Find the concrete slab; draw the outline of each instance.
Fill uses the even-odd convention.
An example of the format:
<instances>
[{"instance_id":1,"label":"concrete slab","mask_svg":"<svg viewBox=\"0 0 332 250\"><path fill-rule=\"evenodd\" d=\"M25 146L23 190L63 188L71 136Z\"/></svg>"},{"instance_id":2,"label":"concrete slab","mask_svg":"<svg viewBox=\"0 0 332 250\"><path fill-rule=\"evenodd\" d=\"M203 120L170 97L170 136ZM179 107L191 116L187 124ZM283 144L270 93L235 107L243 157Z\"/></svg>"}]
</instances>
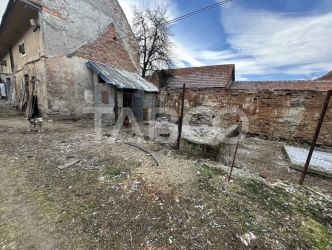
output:
<instances>
[{"instance_id":1,"label":"concrete slab","mask_svg":"<svg viewBox=\"0 0 332 250\"><path fill-rule=\"evenodd\" d=\"M234 125L227 129L226 129L204 125L196 126L184 125L183 127L182 134L182 138L194 144L216 146L223 142L225 138L230 136L235 133L236 130L237 132L238 126Z\"/></svg>"},{"instance_id":2,"label":"concrete slab","mask_svg":"<svg viewBox=\"0 0 332 250\"><path fill-rule=\"evenodd\" d=\"M318 174L323 176L332 178L332 153L315 150L312 157L308 172ZM302 171L306 162L309 151L308 149L301 148L292 146L284 145L284 149L287 156L289 160L291 167L291 168Z\"/></svg>"},{"instance_id":3,"label":"concrete slab","mask_svg":"<svg viewBox=\"0 0 332 250\"><path fill-rule=\"evenodd\" d=\"M205 158L218 161L220 157L223 150L225 146L225 139L228 137L232 137L236 135L238 130L238 126L236 125L229 127L231 128L226 129L204 125L198 126L191 126L187 125L183 127L183 131L181 140L180 149L181 151L186 153L191 156Z\"/></svg>"}]
</instances>

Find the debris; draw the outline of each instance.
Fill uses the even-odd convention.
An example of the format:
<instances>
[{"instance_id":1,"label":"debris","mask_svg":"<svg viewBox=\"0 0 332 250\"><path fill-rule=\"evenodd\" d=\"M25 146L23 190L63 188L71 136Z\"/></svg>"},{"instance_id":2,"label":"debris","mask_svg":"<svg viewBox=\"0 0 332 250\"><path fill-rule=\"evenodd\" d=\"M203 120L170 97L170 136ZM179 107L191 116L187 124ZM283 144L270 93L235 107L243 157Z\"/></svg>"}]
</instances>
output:
<instances>
[{"instance_id":1,"label":"debris","mask_svg":"<svg viewBox=\"0 0 332 250\"><path fill-rule=\"evenodd\" d=\"M170 131L168 122L166 117L162 117L161 120L161 125L159 135L163 137L169 137L170 135Z\"/></svg>"},{"instance_id":2,"label":"debris","mask_svg":"<svg viewBox=\"0 0 332 250\"><path fill-rule=\"evenodd\" d=\"M267 179L267 175L266 172L262 171L259 173L259 176L265 179Z\"/></svg>"},{"instance_id":3,"label":"debris","mask_svg":"<svg viewBox=\"0 0 332 250\"><path fill-rule=\"evenodd\" d=\"M133 147L135 147L146 153L147 153L147 155L152 157L155 162L156 162L157 166L159 166L159 164L158 160L154 157L152 153L151 153L147 150L137 145L127 142L123 143L125 144Z\"/></svg>"},{"instance_id":4,"label":"debris","mask_svg":"<svg viewBox=\"0 0 332 250\"><path fill-rule=\"evenodd\" d=\"M247 233L246 233L240 237L240 240L247 246L249 246L252 240L256 240L258 238L251 232Z\"/></svg>"},{"instance_id":5,"label":"debris","mask_svg":"<svg viewBox=\"0 0 332 250\"><path fill-rule=\"evenodd\" d=\"M225 140L233 135L238 129L237 125L232 126L227 129L216 127L212 127L204 125L199 126L195 126L183 125L183 134L181 140L181 151L186 153L191 156L202 157L204 158L218 161L220 157L221 152L225 151Z\"/></svg>"},{"instance_id":6,"label":"debris","mask_svg":"<svg viewBox=\"0 0 332 250\"><path fill-rule=\"evenodd\" d=\"M0 210L4 212L4 222L0 229L5 238L21 243L21 233L26 233L26 229L40 231L38 225L42 223L42 230L51 233L59 229L59 240L64 241L69 248L79 244L86 248L96 248L112 244L115 248L157 248L161 246L194 249L256 249L285 249L289 248L328 249L330 245L331 197L317 192L330 193L331 187L329 180L309 176L308 181L317 187L311 188L301 187L280 181L275 185L276 178L291 182L294 171L287 173L288 164L281 150L283 143L263 141L252 137L244 139L239 150L238 164L243 168L234 168L234 181L228 186L227 181L227 174L230 168L221 163L203 159L192 159L153 142L145 143L141 137L134 138L130 135L122 133L117 144L113 140L102 143L94 142L90 127L79 127L58 122L54 125L48 124L50 133L39 135L35 133L28 136L10 130L2 135L1 152L0 185L3 190L13 187L12 192L3 192L5 196L0 205ZM126 145L122 142L131 142L152 152L163 167L152 167L155 163L146 153ZM80 159L79 163L66 170L56 171L50 167L64 164L75 158ZM265 173L273 184L258 177L261 172ZM32 213L32 224L23 217ZM0 241L0 248L10 243ZM24 130L26 124L23 120L20 130ZM12 232L10 224L14 218L15 222ZM8 120L8 127L12 125L12 120ZM21 206L30 208L22 211ZM27 201L24 194L29 194ZM86 236L92 241L85 241ZM85 237L81 237L83 229ZM1 119L0 126L5 122ZM76 166L82 166L73 171Z\"/></svg>"},{"instance_id":7,"label":"debris","mask_svg":"<svg viewBox=\"0 0 332 250\"><path fill-rule=\"evenodd\" d=\"M79 162L80 162L80 160L75 158L73 159L72 159L64 164L57 167L58 168L62 170L67 168Z\"/></svg>"}]
</instances>

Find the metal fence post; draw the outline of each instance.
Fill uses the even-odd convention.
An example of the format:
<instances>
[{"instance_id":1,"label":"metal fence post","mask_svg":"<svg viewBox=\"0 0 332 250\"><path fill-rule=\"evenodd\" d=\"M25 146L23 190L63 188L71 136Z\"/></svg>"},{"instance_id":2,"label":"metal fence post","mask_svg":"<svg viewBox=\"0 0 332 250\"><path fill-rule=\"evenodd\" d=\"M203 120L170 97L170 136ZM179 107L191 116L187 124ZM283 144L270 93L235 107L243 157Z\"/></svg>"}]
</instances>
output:
<instances>
[{"instance_id":1,"label":"metal fence post","mask_svg":"<svg viewBox=\"0 0 332 250\"><path fill-rule=\"evenodd\" d=\"M319 120L317 126L309 152L304 168L302 172L301 178L299 182L300 185L303 185L305 178L307 174L312 156L317 142L324 119L325 116L327 111L330 99L332 95L332 90L329 90L327 93Z\"/></svg>"},{"instance_id":2,"label":"metal fence post","mask_svg":"<svg viewBox=\"0 0 332 250\"><path fill-rule=\"evenodd\" d=\"M180 144L182 132L183 121L184 109L184 105L185 95L186 85L184 84L183 83L182 99L181 111L181 115L179 120L178 129L177 145L177 149L180 149Z\"/></svg>"}]
</instances>

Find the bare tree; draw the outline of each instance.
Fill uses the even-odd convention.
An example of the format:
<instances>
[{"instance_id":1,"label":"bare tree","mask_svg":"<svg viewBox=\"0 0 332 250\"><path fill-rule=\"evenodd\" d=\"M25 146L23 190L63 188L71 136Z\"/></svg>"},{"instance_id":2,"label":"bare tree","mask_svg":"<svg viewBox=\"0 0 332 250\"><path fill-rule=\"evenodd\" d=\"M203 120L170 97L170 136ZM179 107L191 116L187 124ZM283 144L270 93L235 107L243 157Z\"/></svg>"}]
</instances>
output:
<instances>
[{"instance_id":1,"label":"bare tree","mask_svg":"<svg viewBox=\"0 0 332 250\"><path fill-rule=\"evenodd\" d=\"M316 73L312 72L314 73L309 73L304 75L304 80L311 81L315 79L315 77Z\"/></svg>"},{"instance_id":2,"label":"bare tree","mask_svg":"<svg viewBox=\"0 0 332 250\"><path fill-rule=\"evenodd\" d=\"M171 61L171 44L170 40L171 34L169 27L166 25L167 21L167 7L165 6L159 5L152 8L148 7L140 9L135 10L135 13L133 23L133 29L139 44L140 50L140 60L141 74L143 78L157 69L165 68L169 68Z\"/></svg>"}]
</instances>

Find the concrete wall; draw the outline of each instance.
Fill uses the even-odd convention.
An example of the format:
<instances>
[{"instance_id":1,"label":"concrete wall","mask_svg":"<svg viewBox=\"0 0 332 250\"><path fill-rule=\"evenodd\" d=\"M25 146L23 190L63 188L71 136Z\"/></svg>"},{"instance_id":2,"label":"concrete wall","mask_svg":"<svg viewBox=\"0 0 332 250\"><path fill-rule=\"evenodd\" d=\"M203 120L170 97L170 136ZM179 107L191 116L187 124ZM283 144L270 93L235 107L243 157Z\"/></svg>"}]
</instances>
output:
<instances>
[{"instance_id":1,"label":"concrete wall","mask_svg":"<svg viewBox=\"0 0 332 250\"><path fill-rule=\"evenodd\" d=\"M299 140L309 142L312 140L324 100L325 96L325 92L305 91L259 91L261 92L238 90L227 90L221 89L207 89L203 90L193 89L188 89L185 98L185 114L187 114L189 122L197 123L197 115L202 122L209 124L220 111L225 108L236 107L244 111L249 120L249 133L263 135L273 139ZM319 139L319 143L325 145L332 146L332 103L330 103L328 112L321 131ZM162 101L166 107L173 108L179 113L181 105L180 90L167 90L165 97ZM225 115L221 125L226 127L238 119L238 115ZM190 112L194 107L196 110Z\"/></svg>"},{"instance_id":2,"label":"concrete wall","mask_svg":"<svg viewBox=\"0 0 332 250\"><path fill-rule=\"evenodd\" d=\"M93 77L96 84L95 87L95 91L94 100L96 107L101 108L108 108L103 111L106 111L107 109L107 113L103 113L102 116L102 122L108 125L112 125L115 123L116 119L115 110L116 100L115 95L121 95L121 91L118 93L115 88L112 87L103 83L99 83L97 77L94 75ZM107 99L103 100L102 95L102 93L107 94ZM107 101L108 102L103 102L103 101ZM122 103L121 106L122 108Z\"/></svg>"},{"instance_id":3,"label":"concrete wall","mask_svg":"<svg viewBox=\"0 0 332 250\"><path fill-rule=\"evenodd\" d=\"M84 115L84 107L91 105L86 97L86 93L90 92L93 93L94 89L91 71L85 66L86 60L78 57L68 58L66 56L45 60L46 80L48 99L48 114L52 116L58 116L62 118L66 116L79 117Z\"/></svg>"}]
</instances>

